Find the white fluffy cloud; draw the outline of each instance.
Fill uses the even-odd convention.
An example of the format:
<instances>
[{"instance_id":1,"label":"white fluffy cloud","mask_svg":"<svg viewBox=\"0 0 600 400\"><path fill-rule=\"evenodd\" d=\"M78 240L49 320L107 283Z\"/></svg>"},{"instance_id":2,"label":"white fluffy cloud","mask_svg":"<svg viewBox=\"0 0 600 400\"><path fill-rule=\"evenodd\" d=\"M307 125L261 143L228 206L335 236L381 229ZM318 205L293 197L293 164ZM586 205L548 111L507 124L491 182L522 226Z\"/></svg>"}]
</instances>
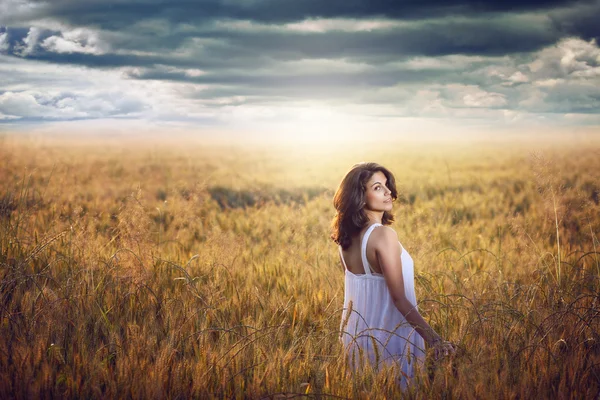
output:
<instances>
[{"instance_id":1,"label":"white fluffy cloud","mask_svg":"<svg viewBox=\"0 0 600 400\"><path fill-rule=\"evenodd\" d=\"M27 118L52 120L77 119L129 116L135 116L145 109L146 105L139 99L119 92L104 92L88 94L80 93L60 93L50 94L33 91L13 92L9 91L0 95L0 113L15 119Z\"/></svg>"},{"instance_id":2,"label":"white fluffy cloud","mask_svg":"<svg viewBox=\"0 0 600 400\"><path fill-rule=\"evenodd\" d=\"M442 94L438 99L443 106L456 109L471 108L489 108L493 109L500 108L508 104L506 97L504 94L488 90L477 85L468 85L451 83L453 84L437 85L437 90Z\"/></svg>"},{"instance_id":3,"label":"white fluffy cloud","mask_svg":"<svg viewBox=\"0 0 600 400\"><path fill-rule=\"evenodd\" d=\"M520 71L517 71L512 74L506 78L506 82L502 83L504 84L502 85L509 86L526 83L530 81L529 77L524 74L524 73Z\"/></svg>"},{"instance_id":4,"label":"white fluffy cloud","mask_svg":"<svg viewBox=\"0 0 600 400\"><path fill-rule=\"evenodd\" d=\"M572 77L586 77L590 71L597 71L600 66L600 49L595 40L587 41L576 38L568 38L561 41L554 46L549 47L542 50L537 53L534 61L527 65L533 77L539 79L546 79ZM591 76L597 76L596 72L591 74Z\"/></svg>"},{"instance_id":5,"label":"white fluffy cloud","mask_svg":"<svg viewBox=\"0 0 600 400\"><path fill-rule=\"evenodd\" d=\"M22 43L17 44L14 50L15 54L25 57L33 53L38 43L41 32L41 29L37 27L31 27L28 32L27 36L22 40Z\"/></svg>"},{"instance_id":6,"label":"white fluffy cloud","mask_svg":"<svg viewBox=\"0 0 600 400\"><path fill-rule=\"evenodd\" d=\"M567 38L554 45L541 50L534 55L531 62L517 67L524 72L531 84L521 88L521 99L518 106L527 108L530 112L583 113L595 113L600 107L600 49L594 40L589 41L573 38Z\"/></svg>"},{"instance_id":7,"label":"white fluffy cloud","mask_svg":"<svg viewBox=\"0 0 600 400\"><path fill-rule=\"evenodd\" d=\"M50 107L40 104L36 98L32 93L17 93L8 91L0 95L0 112L8 116L15 118L22 118L26 117L35 118L53 118L75 117L75 115L69 115L68 110L54 109Z\"/></svg>"},{"instance_id":8,"label":"white fluffy cloud","mask_svg":"<svg viewBox=\"0 0 600 400\"><path fill-rule=\"evenodd\" d=\"M8 33L4 32L5 33L0 33L0 52L4 52L8 51L9 47L8 38Z\"/></svg>"},{"instance_id":9,"label":"white fluffy cloud","mask_svg":"<svg viewBox=\"0 0 600 400\"><path fill-rule=\"evenodd\" d=\"M488 92L476 87L471 90L463 96L463 101L465 105L469 107L488 108L495 108L504 106L507 104L507 100L503 94L492 92Z\"/></svg>"},{"instance_id":10,"label":"white fluffy cloud","mask_svg":"<svg viewBox=\"0 0 600 400\"><path fill-rule=\"evenodd\" d=\"M51 36L43 40L41 47L50 52L63 53L75 53L98 54L102 54L108 52L108 45L100 39L98 33L87 29L78 28L76 29L62 31L60 34Z\"/></svg>"}]
</instances>

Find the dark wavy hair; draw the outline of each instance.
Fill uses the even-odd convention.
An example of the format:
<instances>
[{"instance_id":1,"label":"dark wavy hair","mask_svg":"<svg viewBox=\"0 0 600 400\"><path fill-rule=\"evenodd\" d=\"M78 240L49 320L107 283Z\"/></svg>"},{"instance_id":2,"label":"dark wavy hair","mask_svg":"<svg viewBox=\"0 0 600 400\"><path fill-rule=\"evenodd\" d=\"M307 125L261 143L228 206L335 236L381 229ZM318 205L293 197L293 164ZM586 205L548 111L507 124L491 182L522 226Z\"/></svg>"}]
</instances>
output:
<instances>
[{"instance_id":1,"label":"dark wavy hair","mask_svg":"<svg viewBox=\"0 0 600 400\"><path fill-rule=\"evenodd\" d=\"M335 216L332 222L332 231L331 238L345 250L349 247L353 236L360 232L363 227L369 222L364 208L366 203L366 185L375 172L382 172L387 179L386 186L390 190L393 200L397 200L397 191L393 174L386 168L376 163L370 162L363 162L353 166L343 179L340 184L333 198L333 204L336 210ZM390 225L394 220L394 216L385 210L382 220L382 225Z\"/></svg>"}]
</instances>

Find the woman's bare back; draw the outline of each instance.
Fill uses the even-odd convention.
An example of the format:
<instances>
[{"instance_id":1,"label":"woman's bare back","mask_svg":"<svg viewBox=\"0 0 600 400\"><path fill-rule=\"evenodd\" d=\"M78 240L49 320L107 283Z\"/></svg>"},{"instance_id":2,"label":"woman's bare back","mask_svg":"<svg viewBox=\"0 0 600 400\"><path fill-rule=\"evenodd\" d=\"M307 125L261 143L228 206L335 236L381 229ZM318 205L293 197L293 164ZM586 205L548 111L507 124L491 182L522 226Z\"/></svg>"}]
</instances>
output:
<instances>
[{"instance_id":1,"label":"woman's bare back","mask_svg":"<svg viewBox=\"0 0 600 400\"><path fill-rule=\"evenodd\" d=\"M366 273L361 258L361 243L364 235L370 225L365 227L356 235L351 240L351 244L348 249L342 251L342 252L347 269L352 273L356 275L361 275ZM382 274L378 259L374 247L367 244L367 259L372 269L372 273L378 274ZM384 228L382 226L378 229Z\"/></svg>"}]
</instances>

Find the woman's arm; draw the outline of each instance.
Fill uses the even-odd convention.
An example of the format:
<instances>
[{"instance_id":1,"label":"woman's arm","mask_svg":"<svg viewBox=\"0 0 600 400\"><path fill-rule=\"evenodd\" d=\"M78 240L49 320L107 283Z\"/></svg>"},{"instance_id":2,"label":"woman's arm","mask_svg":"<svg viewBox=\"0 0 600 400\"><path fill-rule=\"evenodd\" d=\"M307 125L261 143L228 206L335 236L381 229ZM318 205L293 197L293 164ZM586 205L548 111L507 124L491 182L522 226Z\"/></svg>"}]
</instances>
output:
<instances>
[{"instance_id":1,"label":"woman's arm","mask_svg":"<svg viewBox=\"0 0 600 400\"><path fill-rule=\"evenodd\" d=\"M401 249L396 232L387 226L379 229L375 229L372 234L374 247L378 262L384 276L393 301L397 309L403 314L406 319L424 339L431 346L435 346L440 345L444 346L440 351L447 354L454 351L452 344L448 349L448 342L444 342L442 339L423 318L415 307L410 303L405 294L403 273L402 275ZM436 357L438 352L436 348Z\"/></svg>"}]
</instances>

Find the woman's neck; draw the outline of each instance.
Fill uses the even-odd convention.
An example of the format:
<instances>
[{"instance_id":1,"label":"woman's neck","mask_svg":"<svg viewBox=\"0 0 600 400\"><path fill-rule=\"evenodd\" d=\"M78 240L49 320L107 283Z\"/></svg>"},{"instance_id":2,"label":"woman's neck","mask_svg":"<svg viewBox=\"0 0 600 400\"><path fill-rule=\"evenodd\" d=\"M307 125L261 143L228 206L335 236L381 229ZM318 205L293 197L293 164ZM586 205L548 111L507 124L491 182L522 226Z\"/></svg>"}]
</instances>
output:
<instances>
[{"instance_id":1,"label":"woman's neck","mask_svg":"<svg viewBox=\"0 0 600 400\"><path fill-rule=\"evenodd\" d=\"M383 211L378 211L366 210L366 214L369 220L368 225L372 224L377 223L381 224L384 213Z\"/></svg>"}]
</instances>

